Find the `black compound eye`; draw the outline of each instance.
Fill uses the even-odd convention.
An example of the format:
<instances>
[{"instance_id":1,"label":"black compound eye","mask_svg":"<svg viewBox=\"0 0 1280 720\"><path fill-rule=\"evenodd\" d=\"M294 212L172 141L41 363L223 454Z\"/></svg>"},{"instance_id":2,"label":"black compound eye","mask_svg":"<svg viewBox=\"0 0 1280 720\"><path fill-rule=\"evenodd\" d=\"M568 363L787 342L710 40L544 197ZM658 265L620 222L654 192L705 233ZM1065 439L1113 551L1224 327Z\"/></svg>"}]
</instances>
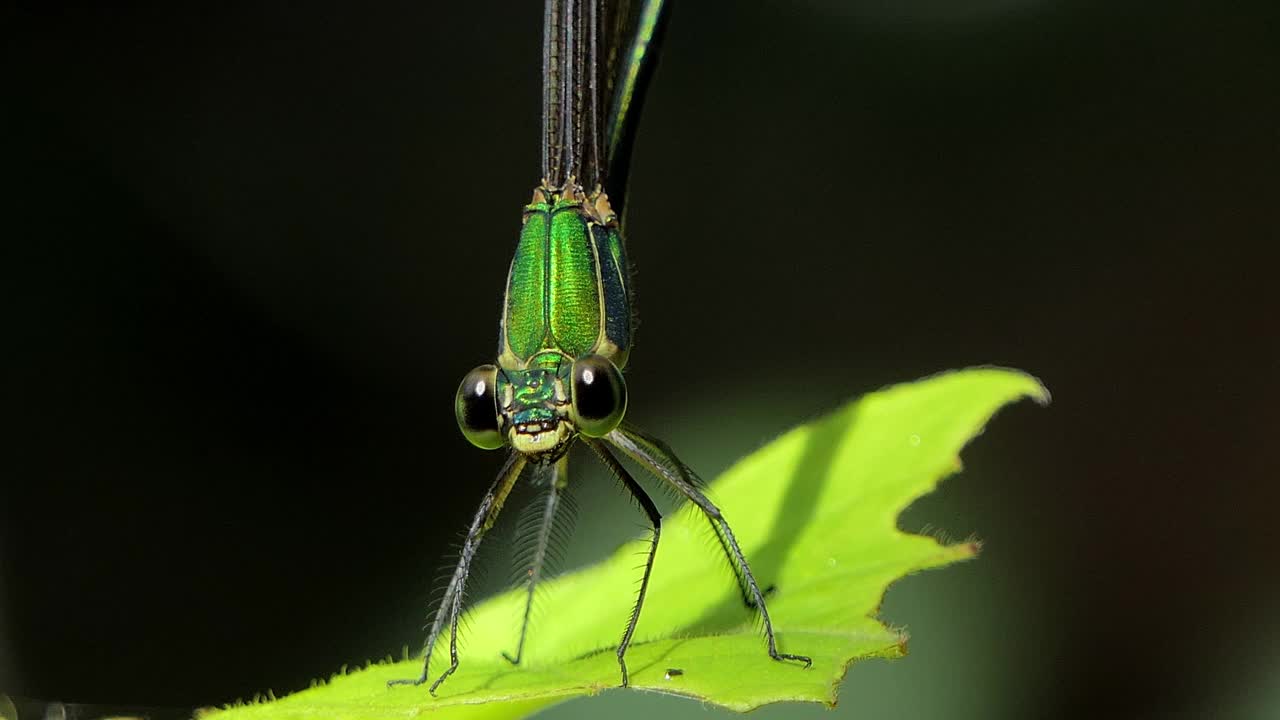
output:
<instances>
[{"instance_id":1,"label":"black compound eye","mask_svg":"<svg viewBox=\"0 0 1280 720\"><path fill-rule=\"evenodd\" d=\"M463 379L458 389L455 401L455 413L458 424L465 437L473 444L483 449L497 449L504 444L499 428L499 419L496 401L496 384L497 368L492 365L482 365L469 372Z\"/></svg>"},{"instance_id":2,"label":"black compound eye","mask_svg":"<svg viewBox=\"0 0 1280 720\"><path fill-rule=\"evenodd\" d=\"M621 421L626 411L627 401L626 387L620 371L609 359L600 356L589 355L575 360L572 370L572 397L571 414L578 431L590 437L601 437L612 431Z\"/></svg>"}]
</instances>

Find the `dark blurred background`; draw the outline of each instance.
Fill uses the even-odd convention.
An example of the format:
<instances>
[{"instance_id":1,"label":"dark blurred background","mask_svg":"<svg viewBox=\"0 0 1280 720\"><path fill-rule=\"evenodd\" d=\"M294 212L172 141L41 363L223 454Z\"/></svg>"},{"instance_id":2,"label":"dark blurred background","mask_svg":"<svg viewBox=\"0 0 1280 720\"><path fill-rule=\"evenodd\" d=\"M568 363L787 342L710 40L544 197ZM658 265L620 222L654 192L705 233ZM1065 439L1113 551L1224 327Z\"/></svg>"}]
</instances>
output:
<instances>
[{"instance_id":1,"label":"dark blurred background","mask_svg":"<svg viewBox=\"0 0 1280 720\"><path fill-rule=\"evenodd\" d=\"M1280 216L1280 16L1273 3L1067 2L1063 0L700 2L678 0L636 148L627 226L643 318L629 372L633 419L663 435L708 477L786 428L867 390L980 362L1025 368L1049 385L1055 404L1009 408L965 454L966 471L906 513L902 525L985 539L980 561L907 579L889 592L883 616L913 632L911 657L854 666L840 697L848 717L1280 717L1280 574L1276 570L1278 352L1274 252ZM450 401L462 373L493 356L500 294L523 203L537 179L540 3L263 4L26 4L3 11L7 50L2 121L3 448L0 481L0 689L15 695L80 702L193 706L300 688L340 667L420 645L430 581L500 463L456 432ZM634 528L626 502L588 476L573 563L601 558ZM695 702L610 692L555 708L546 716L707 715ZM763 710L764 717L830 717L818 708Z\"/></svg>"}]
</instances>

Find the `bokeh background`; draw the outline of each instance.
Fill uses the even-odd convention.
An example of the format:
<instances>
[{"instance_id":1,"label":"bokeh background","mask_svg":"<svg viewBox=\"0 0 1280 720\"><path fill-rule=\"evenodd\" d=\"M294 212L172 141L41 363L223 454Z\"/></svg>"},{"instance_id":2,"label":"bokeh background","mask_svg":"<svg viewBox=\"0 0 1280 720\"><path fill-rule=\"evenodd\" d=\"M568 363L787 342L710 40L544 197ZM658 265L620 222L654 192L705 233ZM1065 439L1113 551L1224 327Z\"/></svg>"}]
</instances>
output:
<instances>
[{"instance_id":1,"label":"bokeh background","mask_svg":"<svg viewBox=\"0 0 1280 720\"><path fill-rule=\"evenodd\" d=\"M901 524L986 540L980 561L907 579L889 591L882 616L913 633L909 658L853 666L836 716L816 707L769 707L759 718L1280 717L1280 574L1276 570L1278 360L1274 249L1280 217L1280 19L1273 3L864 0L677 2L636 148L628 224L642 319L629 376L633 419L666 438L708 477L785 429L870 389L955 367L994 362L1037 374L1055 394L1051 408L1011 407L965 453L967 470L907 512ZM328 2L219 4L24 3L8 9L2 132L3 446L0 474L0 691L52 701L191 707L307 686L308 679L418 644L431 580L497 467L499 457L470 448L455 429L450 402L459 377L492 355L502 283L525 200L537 176L540 2L359 5ZM634 528L627 503L597 476L585 476L571 565L605 556ZM544 717L720 717L692 701L614 691L549 710Z\"/></svg>"}]
</instances>

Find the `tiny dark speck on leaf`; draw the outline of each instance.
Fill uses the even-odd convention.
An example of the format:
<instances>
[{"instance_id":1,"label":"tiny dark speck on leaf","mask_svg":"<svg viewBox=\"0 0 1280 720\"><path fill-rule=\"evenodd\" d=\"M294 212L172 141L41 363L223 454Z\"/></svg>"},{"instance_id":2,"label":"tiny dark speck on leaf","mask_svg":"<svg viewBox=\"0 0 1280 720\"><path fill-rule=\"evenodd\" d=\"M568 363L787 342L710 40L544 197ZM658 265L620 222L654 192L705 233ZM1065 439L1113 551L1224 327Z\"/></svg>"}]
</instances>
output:
<instances>
[{"instance_id":1,"label":"tiny dark speck on leaf","mask_svg":"<svg viewBox=\"0 0 1280 720\"><path fill-rule=\"evenodd\" d=\"M684 670L677 668L670 668L665 671L664 678L666 680L670 680L674 677L681 676L684 674Z\"/></svg>"}]
</instances>

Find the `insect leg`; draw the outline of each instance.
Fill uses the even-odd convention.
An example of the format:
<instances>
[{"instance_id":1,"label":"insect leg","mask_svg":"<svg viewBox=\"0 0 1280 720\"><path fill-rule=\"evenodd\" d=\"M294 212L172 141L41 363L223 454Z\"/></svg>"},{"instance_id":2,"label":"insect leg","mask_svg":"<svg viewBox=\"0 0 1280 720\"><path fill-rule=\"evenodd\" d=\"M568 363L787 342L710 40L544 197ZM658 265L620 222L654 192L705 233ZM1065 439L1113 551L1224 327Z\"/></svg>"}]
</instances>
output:
<instances>
[{"instance_id":1,"label":"insect leg","mask_svg":"<svg viewBox=\"0 0 1280 720\"><path fill-rule=\"evenodd\" d=\"M527 634L535 591L540 580L552 535L553 526L562 491L567 483L568 473L568 455L566 454L553 466L551 476L548 480L547 494L532 556L528 568L526 601L517 648L514 656L503 651L503 657L516 666L520 664Z\"/></svg>"},{"instance_id":2,"label":"insect leg","mask_svg":"<svg viewBox=\"0 0 1280 720\"><path fill-rule=\"evenodd\" d=\"M469 575L472 560L483 536L496 519L508 494L526 464L525 456L512 452L482 501L465 538L457 565L436 613L427 639L422 674L417 679L398 679L388 681L388 685L421 685L429 679L429 666L432 653L447 618L450 624L450 666L429 688L432 695L440 684L458 668L457 646L457 628L464 588Z\"/></svg>"},{"instance_id":3,"label":"insect leg","mask_svg":"<svg viewBox=\"0 0 1280 720\"><path fill-rule=\"evenodd\" d=\"M651 499L600 440L584 438L589 446L594 450L606 466L631 494L648 516L653 526L653 533L639 592L626 629L616 653L622 674L622 687L629 685L629 677L624 655L632 640L644 601L659 541L661 529L661 514Z\"/></svg>"},{"instance_id":4,"label":"insect leg","mask_svg":"<svg viewBox=\"0 0 1280 720\"><path fill-rule=\"evenodd\" d=\"M618 449L653 473L671 484L706 514L717 528L718 534L731 553L763 621L769 654L774 660L793 660L805 662L805 667L810 667L813 661L809 657L778 652L773 628L763 594L727 521L717 506L712 503L698 487L701 483L694 472L680 461L665 443L629 426L623 425L606 436Z\"/></svg>"}]
</instances>

